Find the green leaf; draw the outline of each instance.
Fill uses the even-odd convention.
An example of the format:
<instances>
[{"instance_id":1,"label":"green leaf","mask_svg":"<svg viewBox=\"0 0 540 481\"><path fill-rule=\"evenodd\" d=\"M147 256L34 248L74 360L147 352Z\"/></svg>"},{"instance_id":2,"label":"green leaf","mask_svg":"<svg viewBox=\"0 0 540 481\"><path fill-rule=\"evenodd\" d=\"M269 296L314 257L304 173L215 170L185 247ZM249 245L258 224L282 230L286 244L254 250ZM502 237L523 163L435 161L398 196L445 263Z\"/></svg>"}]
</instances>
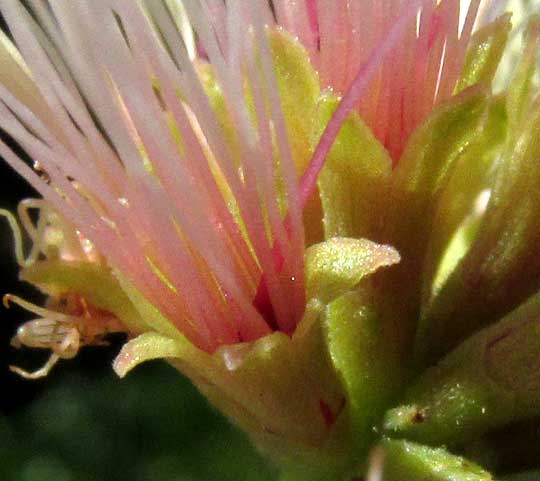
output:
<instances>
[{"instance_id":1,"label":"green leaf","mask_svg":"<svg viewBox=\"0 0 540 481\"><path fill-rule=\"evenodd\" d=\"M461 457L453 455L442 448L435 449L406 441L385 440L382 445L384 452L383 477L384 481L492 481L493 477L477 465Z\"/></svg>"},{"instance_id":2,"label":"green leaf","mask_svg":"<svg viewBox=\"0 0 540 481\"><path fill-rule=\"evenodd\" d=\"M353 113L345 123L335 141L319 177L318 185L324 214L324 230L326 239L334 237L377 238L381 228L381 212L385 205L387 186L392 164L389 154L374 136L370 129L357 114ZM316 144L338 105L340 98L325 92L320 98L312 137L313 145Z\"/></svg>"},{"instance_id":3,"label":"green leaf","mask_svg":"<svg viewBox=\"0 0 540 481\"><path fill-rule=\"evenodd\" d=\"M324 303L326 303L355 288L362 279L382 267L390 266L399 262L399 254L392 247L378 244L365 239L334 238L311 247L306 250L306 290L308 299L317 299Z\"/></svg>"},{"instance_id":4,"label":"green leaf","mask_svg":"<svg viewBox=\"0 0 540 481\"><path fill-rule=\"evenodd\" d=\"M461 344L436 366L429 369L408 389L404 397L403 405L388 412L385 419L386 432L433 445L451 445L462 444L495 429L503 427L511 423L540 415L540 365L537 360L540 344L540 294L537 294L502 320L482 330Z\"/></svg>"},{"instance_id":5,"label":"green leaf","mask_svg":"<svg viewBox=\"0 0 540 481\"><path fill-rule=\"evenodd\" d=\"M20 278L36 286L49 295L55 296L70 293L79 294L93 306L115 314L126 326L132 332L143 332L146 328L137 311L109 268L99 264L79 261L48 260L34 263L30 266L21 270Z\"/></svg>"},{"instance_id":6,"label":"green leaf","mask_svg":"<svg viewBox=\"0 0 540 481\"><path fill-rule=\"evenodd\" d=\"M469 45L467 54L461 76L455 88L456 94L475 84L480 83L491 84L503 54L508 41L508 37L511 29L511 14L507 13L478 31L473 36Z\"/></svg>"}]
</instances>

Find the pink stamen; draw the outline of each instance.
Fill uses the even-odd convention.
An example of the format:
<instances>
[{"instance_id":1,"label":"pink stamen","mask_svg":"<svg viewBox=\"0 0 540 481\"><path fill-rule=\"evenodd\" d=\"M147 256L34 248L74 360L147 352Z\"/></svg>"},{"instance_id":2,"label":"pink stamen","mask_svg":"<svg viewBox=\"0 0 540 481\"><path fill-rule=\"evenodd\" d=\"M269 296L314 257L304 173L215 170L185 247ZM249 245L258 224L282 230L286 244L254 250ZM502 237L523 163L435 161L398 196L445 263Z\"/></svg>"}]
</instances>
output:
<instances>
[{"instance_id":1,"label":"pink stamen","mask_svg":"<svg viewBox=\"0 0 540 481\"><path fill-rule=\"evenodd\" d=\"M392 48L392 54L381 61L355 108L377 137L389 151L396 166L411 133L430 113L434 107L451 96L464 61L466 50L477 16L481 0L473 0L470 4L462 30L459 34L460 0L422 1L417 23L410 22L400 40ZM296 34L303 43L320 75L322 87L330 87L338 92L347 94L352 87L359 69L368 62L370 55L380 43L389 27L395 24L395 12L399 6L415 11L414 5L409 2L394 0L368 0L355 2L320 0L309 3L288 0L275 0L279 21ZM310 38L313 30L310 22L291 20L312 17L315 13L320 41L315 49Z\"/></svg>"},{"instance_id":2,"label":"pink stamen","mask_svg":"<svg viewBox=\"0 0 540 481\"><path fill-rule=\"evenodd\" d=\"M305 0L308 17L309 24L313 38L317 44L319 37L319 26L317 10L316 0Z\"/></svg>"},{"instance_id":3,"label":"pink stamen","mask_svg":"<svg viewBox=\"0 0 540 481\"><path fill-rule=\"evenodd\" d=\"M269 292L266 277L263 273L261 278L253 301L253 305L266 321L272 330L278 330L280 326L279 325L278 320ZM276 271L281 272L283 268L285 260L281 252L281 250L278 243L274 248L272 252ZM290 334L293 331L284 331ZM301 315L303 311L297 314Z\"/></svg>"},{"instance_id":4,"label":"pink stamen","mask_svg":"<svg viewBox=\"0 0 540 481\"><path fill-rule=\"evenodd\" d=\"M325 160L343 124L354 109L375 73L385 58L400 40L411 17L417 13L418 7L429 0L414 0L400 16L389 31L385 38L372 52L368 60L361 68L349 89L341 101L323 133L309 164L300 182L300 205L304 208L310 196L314 192L318 176L324 165Z\"/></svg>"}]
</instances>

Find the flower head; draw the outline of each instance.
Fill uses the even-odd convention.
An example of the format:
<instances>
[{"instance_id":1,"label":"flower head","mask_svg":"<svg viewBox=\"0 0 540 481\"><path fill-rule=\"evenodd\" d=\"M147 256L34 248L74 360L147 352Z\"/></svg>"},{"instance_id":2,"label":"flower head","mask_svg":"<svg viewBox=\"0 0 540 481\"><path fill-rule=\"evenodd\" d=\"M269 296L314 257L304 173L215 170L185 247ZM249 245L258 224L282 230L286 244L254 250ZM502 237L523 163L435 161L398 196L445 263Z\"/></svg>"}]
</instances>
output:
<instances>
[{"instance_id":1,"label":"flower head","mask_svg":"<svg viewBox=\"0 0 540 481\"><path fill-rule=\"evenodd\" d=\"M50 364L76 353L79 345L100 343L110 330L126 332L130 338L114 363L121 376L144 360L162 357L189 376L210 400L246 430L260 447L289 469L312 467L313 479L332 479L358 470L381 428L387 433L406 432L414 440L442 443L470 435L455 429L451 416L467 406L446 394L455 388L463 396L482 394L491 403L499 391L492 386L494 357L516 367L528 356L510 357L503 337L524 336L522 318L537 311L534 299L515 311L540 285L538 263L529 253L540 232L534 214L539 99L536 92L538 21L531 21L516 75L503 94L493 96L491 86L511 28L508 15L493 18L490 3L473 0L464 8L459 0L369 1L284 0L220 1L0 0L14 43L4 34L0 41L0 125L40 167L32 169L1 141L0 154L43 195L38 225L31 223L23 204L21 220L35 243L25 259L14 217L3 212L14 228L21 276L49 294L48 311L8 296L41 316L18 333L17 342L53 350ZM398 457L464 467L447 452L389 440L383 444ZM410 378L456 347L442 370L421 375L405 405L384 415ZM471 392L467 391L471 358L489 361ZM426 419L414 400L426 404L426 413L442 406L445 429ZM533 395L523 402L525 414L537 414ZM514 383L518 398L527 397L525 381ZM476 434L485 432L487 424L478 421ZM472 334L497 320L495 327ZM426 421L424 430L410 425Z\"/></svg>"}]
</instances>

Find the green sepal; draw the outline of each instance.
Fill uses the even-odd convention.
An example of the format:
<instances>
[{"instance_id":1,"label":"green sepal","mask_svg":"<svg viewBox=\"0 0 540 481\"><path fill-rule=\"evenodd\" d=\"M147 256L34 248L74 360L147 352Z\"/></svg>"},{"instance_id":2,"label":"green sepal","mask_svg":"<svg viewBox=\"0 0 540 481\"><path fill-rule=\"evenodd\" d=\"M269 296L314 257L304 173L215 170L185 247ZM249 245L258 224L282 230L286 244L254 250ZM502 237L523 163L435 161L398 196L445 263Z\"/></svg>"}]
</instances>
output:
<instances>
[{"instance_id":1,"label":"green sepal","mask_svg":"<svg viewBox=\"0 0 540 481\"><path fill-rule=\"evenodd\" d=\"M381 444L383 460L382 468L384 473L382 479L388 481L492 481L493 477L479 466L461 457L453 455L443 448L432 448L407 441L386 440Z\"/></svg>"},{"instance_id":2,"label":"green sepal","mask_svg":"<svg viewBox=\"0 0 540 481\"><path fill-rule=\"evenodd\" d=\"M209 101L211 107L222 130L224 139L225 139L234 159L238 161L239 151L239 147L234 124L228 110L223 90L211 64L201 61L196 61L194 65L199 76L203 88ZM185 100L189 103L189 97Z\"/></svg>"},{"instance_id":3,"label":"green sepal","mask_svg":"<svg viewBox=\"0 0 540 481\"><path fill-rule=\"evenodd\" d=\"M320 93L320 84L318 74L312 65L308 53L299 41L280 27L267 29L272 53L275 78L280 96L282 110L288 136L288 141L298 177L303 174L311 158L313 149L311 136L313 123ZM312 195L305 207L303 212L304 226L307 246L319 242L323 239L322 213L319 195ZM286 206L286 199L280 193L281 204ZM284 213L289 210L285 206Z\"/></svg>"},{"instance_id":4,"label":"green sepal","mask_svg":"<svg viewBox=\"0 0 540 481\"><path fill-rule=\"evenodd\" d=\"M388 153L357 113L352 113L341 129L326 159L325 165L320 174L318 184L323 211L324 234L326 239L334 237L377 238L381 228L382 212L387 200L386 195L392 162ZM338 105L340 99L327 91L320 96L311 140L315 146Z\"/></svg>"},{"instance_id":5,"label":"green sepal","mask_svg":"<svg viewBox=\"0 0 540 481\"><path fill-rule=\"evenodd\" d=\"M378 312L372 299L373 291L364 282L357 292L350 292L338 298L327 306L324 318L327 347L336 370L341 378L348 398L345 407L351 427L351 443L355 449L357 463L363 465L371 445L378 435L375 428L380 424L384 413L400 385L402 374L398 359L386 343Z\"/></svg>"},{"instance_id":6,"label":"green sepal","mask_svg":"<svg viewBox=\"0 0 540 481\"><path fill-rule=\"evenodd\" d=\"M468 250L477 232L485 210L485 204L489 198L489 189L494 177L493 165L503 147L507 129L507 117L504 97L498 97L490 101L484 129L477 139L457 161L446 186L440 196L433 221L431 233L426 251L423 272L423 285L422 310L424 311Z\"/></svg>"},{"instance_id":7,"label":"green sepal","mask_svg":"<svg viewBox=\"0 0 540 481\"><path fill-rule=\"evenodd\" d=\"M317 299L324 303L328 303L356 287L362 279L380 268L398 263L400 258L396 250L389 246L377 244L365 239L341 238L337 237L315 245L307 249L305 256L306 288L306 299Z\"/></svg>"},{"instance_id":8,"label":"green sepal","mask_svg":"<svg viewBox=\"0 0 540 481\"><path fill-rule=\"evenodd\" d=\"M320 91L318 75L311 64L309 56L299 41L280 28L271 28L267 30L272 56L275 79L280 98L280 105L288 136L288 141L297 175L300 176L304 171L311 157L312 151L311 139L312 123ZM218 121L233 157L237 163L238 169L242 169L240 159L240 146L237 136L237 128L232 119L223 91L211 65L199 61L196 65L203 87ZM312 196L304 210L304 221L308 245L322 240L321 207L317 196ZM213 172L232 213L245 234L237 203L230 191L221 173ZM286 197L283 193L281 176L279 172L279 157L275 137L273 141L279 207L284 214L288 209ZM256 126L256 117L251 88L246 77L244 83L244 101L252 122ZM268 110L270 99L265 99Z\"/></svg>"},{"instance_id":9,"label":"green sepal","mask_svg":"<svg viewBox=\"0 0 540 481\"><path fill-rule=\"evenodd\" d=\"M456 445L465 443L495 429L501 428L511 423L540 415L540 371L538 363L538 352L540 345L540 294L537 294L502 320L484 329L468 339L448 355L437 365L429 369L416 380L406 393L401 406L388 412L385 418L385 428L388 433L432 445Z\"/></svg>"},{"instance_id":10,"label":"green sepal","mask_svg":"<svg viewBox=\"0 0 540 481\"><path fill-rule=\"evenodd\" d=\"M511 29L511 13L506 13L491 23L476 32L471 39L468 49L467 54L460 78L456 84L455 93L459 93L469 87L478 83L482 83L490 85L494 77L508 41L509 34Z\"/></svg>"},{"instance_id":11,"label":"green sepal","mask_svg":"<svg viewBox=\"0 0 540 481\"><path fill-rule=\"evenodd\" d=\"M386 396L389 364L382 365L384 358L379 351L378 329L369 309L370 298L363 298L354 290L360 282L380 268L399 261L399 254L389 246L382 246L365 240L333 239L308 249L306 267L308 302L305 314L292 337L276 332L253 342L221 347L213 355L200 350L187 341L178 331L170 332L168 321L129 283L122 281L122 286L148 326L159 332L145 333L126 344L115 362L115 369L122 377L140 362L163 357L189 377L213 404L249 434L256 445L278 463L291 478L309 475L310 479L330 480L350 469L360 453L367 454L372 423L384 413L381 391ZM379 383L382 375L387 381Z\"/></svg>"},{"instance_id":12,"label":"green sepal","mask_svg":"<svg viewBox=\"0 0 540 481\"><path fill-rule=\"evenodd\" d=\"M377 313L374 307L371 290L367 278L383 267L387 267L399 262L399 254L392 247L378 244L364 239L334 238L309 248L306 253L306 282L307 298L326 304L322 317L325 339L325 346L346 393L345 411L351 435L350 444L354 451L357 462L362 462L367 454L370 443L374 438L373 426L377 424L395 391L400 370L396 366L396 359L386 347Z\"/></svg>"},{"instance_id":13,"label":"green sepal","mask_svg":"<svg viewBox=\"0 0 540 481\"><path fill-rule=\"evenodd\" d=\"M299 174L304 171L311 157L311 144L310 140L311 128L310 119L313 118L320 92L318 75L311 63L307 52L298 40L281 28L274 28L268 30L275 75L290 144L294 160Z\"/></svg>"},{"instance_id":14,"label":"green sepal","mask_svg":"<svg viewBox=\"0 0 540 481\"><path fill-rule=\"evenodd\" d=\"M0 85L5 88L38 118L48 130L52 134L56 136L57 140L64 143L68 143L65 132L60 126L46 100L43 96L33 75L15 44L3 30L0 33L0 63L2 67L0 70Z\"/></svg>"},{"instance_id":15,"label":"green sepal","mask_svg":"<svg viewBox=\"0 0 540 481\"><path fill-rule=\"evenodd\" d=\"M171 321L164 316L154 305L150 303L130 281L116 269L113 273L129 303L133 306L144 326L144 331L153 331L186 344L190 344Z\"/></svg>"},{"instance_id":16,"label":"green sepal","mask_svg":"<svg viewBox=\"0 0 540 481\"><path fill-rule=\"evenodd\" d=\"M144 332L146 328L137 311L134 307L109 268L100 264L80 261L48 260L37 262L28 267L21 269L20 278L38 287L45 293L52 296L57 296L68 293L80 295L94 307L107 311L117 316L132 333Z\"/></svg>"},{"instance_id":17,"label":"green sepal","mask_svg":"<svg viewBox=\"0 0 540 481\"><path fill-rule=\"evenodd\" d=\"M281 28L269 28L267 32L273 61L275 79L280 99L281 108L286 126L292 154L298 173L302 173L311 157L311 123L316 107L320 91L318 75L311 64L309 56L299 41ZM211 64L199 60L195 65L211 107L224 133L228 144L235 159L239 154L239 147L237 139L237 128L230 113L222 88ZM253 104L252 90L246 77L245 79L244 98L246 108L255 124L255 108ZM189 104L189 96L185 99Z\"/></svg>"},{"instance_id":18,"label":"green sepal","mask_svg":"<svg viewBox=\"0 0 540 481\"><path fill-rule=\"evenodd\" d=\"M455 97L446 105L436 110L428 120L413 133L397 166L393 173L390 198L388 202L390 207L386 222L386 238L399 250L407 263L417 267L420 263L424 249L430 234L434 211L440 196L447 184L455 163L482 133L488 104L486 94L481 89L471 89Z\"/></svg>"},{"instance_id":19,"label":"green sepal","mask_svg":"<svg viewBox=\"0 0 540 481\"><path fill-rule=\"evenodd\" d=\"M145 332L134 339L127 342L113 362L113 368L119 377L123 378L134 368L139 364L148 361L158 359L176 358L182 356L185 349L189 350L188 342L184 343L177 339L172 339L156 332Z\"/></svg>"},{"instance_id":20,"label":"green sepal","mask_svg":"<svg viewBox=\"0 0 540 481\"><path fill-rule=\"evenodd\" d=\"M449 102L435 110L432 114L411 136L398 165L392 173L391 185L384 220L384 231L379 241L393 245L401 255L401 262L395 269L389 270L382 283L381 290L388 300L383 308L387 311L384 315L385 322L396 334L396 342L407 356L412 345L418 319L422 288L422 271L437 206L457 162L482 135L487 115L488 97L481 88L473 88L453 97Z\"/></svg>"}]
</instances>

